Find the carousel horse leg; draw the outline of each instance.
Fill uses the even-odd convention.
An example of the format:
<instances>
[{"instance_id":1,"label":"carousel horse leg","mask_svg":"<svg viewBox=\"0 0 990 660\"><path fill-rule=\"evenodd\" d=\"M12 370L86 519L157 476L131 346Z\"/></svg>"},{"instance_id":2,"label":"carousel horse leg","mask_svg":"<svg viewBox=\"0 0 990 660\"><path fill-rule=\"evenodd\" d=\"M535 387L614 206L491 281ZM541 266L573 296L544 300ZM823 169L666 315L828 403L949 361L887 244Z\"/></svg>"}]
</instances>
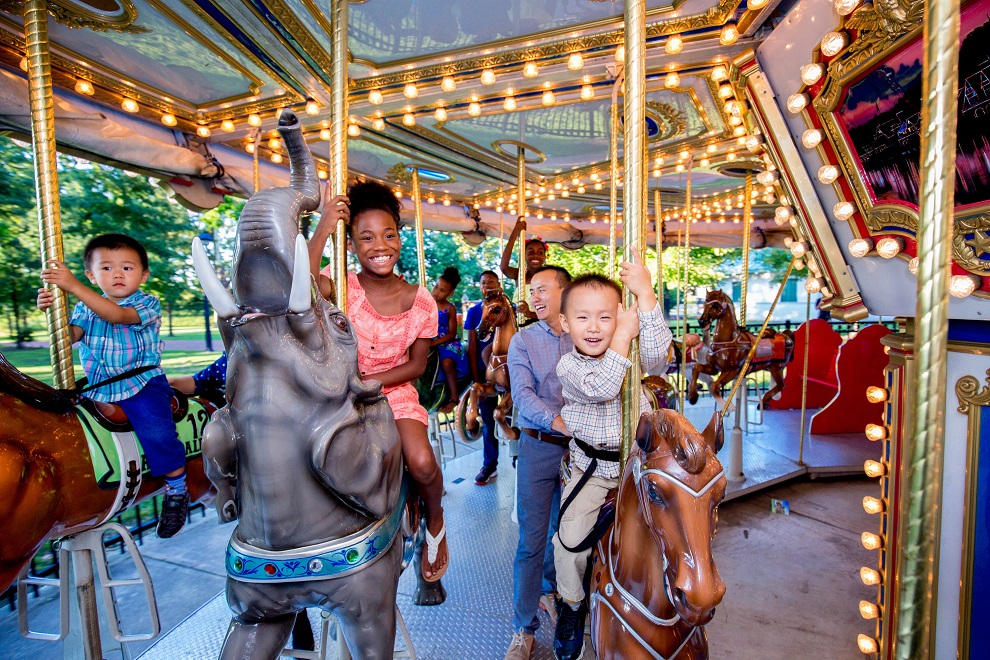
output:
<instances>
[{"instance_id":1,"label":"carousel horse leg","mask_svg":"<svg viewBox=\"0 0 990 660\"><path fill-rule=\"evenodd\" d=\"M501 397L500 401L494 412L494 417L501 428L506 439L512 441L519 439L519 432L511 427L507 421L509 411L512 407L512 399L511 392L507 390Z\"/></svg>"},{"instance_id":2,"label":"carousel horse leg","mask_svg":"<svg viewBox=\"0 0 990 660\"><path fill-rule=\"evenodd\" d=\"M721 372L718 376L712 383L710 387L710 391L713 397L717 402L719 406L724 406L725 400L722 395L724 384L730 382L736 377L739 372L737 368Z\"/></svg>"},{"instance_id":3,"label":"carousel horse leg","mask_svg":"<svg viewBox=\"0 0 990 660\"><path fill-rule=\"evenodd\" d=\"M781 392L784 388L784 368L782 363L774 363L769 369L774 382L773 387L766 392L762 398L760 406L761 410L766 410L770 402L777 393Z\"/></svg>"}]
</instances>

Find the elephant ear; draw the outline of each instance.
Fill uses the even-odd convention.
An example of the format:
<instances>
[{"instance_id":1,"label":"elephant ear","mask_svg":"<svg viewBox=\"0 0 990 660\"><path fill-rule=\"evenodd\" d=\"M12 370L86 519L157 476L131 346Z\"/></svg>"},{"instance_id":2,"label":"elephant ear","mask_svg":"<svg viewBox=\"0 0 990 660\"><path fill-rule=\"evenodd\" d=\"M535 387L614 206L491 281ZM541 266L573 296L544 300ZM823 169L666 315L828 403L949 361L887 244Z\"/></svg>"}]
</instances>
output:
<instances>
[{"instance_id":1,"label":"elephant ear","mask_svg":"<svg viewBox=\"0 0 990 660\"><path fill-rule=\"evenodd\" d=\"M373 519L382 518L390 513L398 501L402 475L402 457L398 434L391 410L384 396L365 402L344 403L336 417L321 433L312 450L312 467L322 482L352 508Z\"/></svg>"}]
</instances>

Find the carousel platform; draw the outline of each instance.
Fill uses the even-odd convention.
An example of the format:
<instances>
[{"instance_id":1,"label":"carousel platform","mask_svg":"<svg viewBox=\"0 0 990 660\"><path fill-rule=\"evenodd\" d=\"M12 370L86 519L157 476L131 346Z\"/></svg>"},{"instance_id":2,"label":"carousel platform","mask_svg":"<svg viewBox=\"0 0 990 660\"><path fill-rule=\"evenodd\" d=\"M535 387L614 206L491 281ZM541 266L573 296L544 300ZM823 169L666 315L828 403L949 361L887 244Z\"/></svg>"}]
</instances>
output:
<instances>
[{"instance_id":1,"label":"carousel platform","mask_svg":"<svg viewBox=\"0 0 990 660\"><path fill-rule=\"evenodd\" d=\"M715 549L721 575L730 591L709 629L713 657L751 659L808 657L859 658L854 639L863 626L855 606L866 590L858 580L858 567L869 558L859 543L859 534L873 524L859 504L864 495L873 494L877 486L861 476L870 442L836 436L809 438L805 450L805 467L796 464L799 413L769 412L762 426L752 426L744 441L745 483L730 484L729 497L739 500L722 508ZM452 563L444 581L449 596L442 607L413 606L414 575L408 570L400 581L398 603L418 659L501 658L511 636L512 566L518 535L512 516L515 471L506 447L502 448L498 477L487 486L475 486L473 478L480 466L479 444L453 446L449 435L445 436L445 499ZM204 518L197 517L177 538L169 540L147 539L141 548L154 580L164 633L156 641L118 645L105 638L104 658L203 659L218 657L230 616L224 598L223 552L233 526L217 526L215 513L209 510ZM62 644L22 640L17 633L16 612L0 611L0 644L5 658L62 658ZM32 603L32 620L43 626L58 619L53 595L44 593ZM552 659L552 628L544 614L532 658ZM704 400L687 412L695 423L707 423L713 405ZM799 480L789 485L777 482L806 475L827 476L847 473L861 475L854 479ZM770 514L769 498L790 500L790 516ZM141 605L124 600L119 609L140 618ZM309 612L317 640L322 632L319 612ZM335 644L329 644L328 658L337 658ZM406 649L401 636L397 635L397 652ZM754 492L772 485L770 492Z\"/></svg>"}]
</instances>

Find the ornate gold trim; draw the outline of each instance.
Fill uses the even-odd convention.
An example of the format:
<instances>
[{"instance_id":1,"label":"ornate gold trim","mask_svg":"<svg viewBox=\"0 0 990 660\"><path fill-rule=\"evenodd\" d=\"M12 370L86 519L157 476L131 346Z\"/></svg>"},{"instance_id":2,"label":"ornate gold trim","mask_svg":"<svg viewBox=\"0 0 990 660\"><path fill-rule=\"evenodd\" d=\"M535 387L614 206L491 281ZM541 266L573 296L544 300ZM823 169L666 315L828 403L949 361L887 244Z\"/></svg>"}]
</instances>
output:
<instances>
[{"instance_id":1,"label":"ornate gold trim","mask_svg":"<svg viewBox=\"0 0 990 660\"><path fill-rule=\"evenodd\" d=\"M115 0L120 10L116 13L99 11L67 0L48 0L47 11L59 23L75 29L87 28L96 31L112 31L137 34L150 32L147 28L133 25L138 16L138 11L130 0ZM0 0L0 9L16 15L23 15L25 3L14 0Z\"/></svg>"},{"instance_id":2,"label":"ornate gold trim","mask_svg":"<svg viewBox=\"0 0 990 660\"><path fill-rule=\"evenodd\" d=\"M970 244L976 240L987 245L986 253L990 252L990 215L984 214L955 220L952 244L952 253L953 259L957 265L972 273L983 276L990 276L990 260L980 259L978 255L986 252L981 251L979 254ZM968 240L964 237L968 233L973 233L975 238Z\"/></svg>"},{"instance_id":3,"label":"ornate gold trim","mask_svg":"<svg viewBox=\"0 0 990 660\"><path fill-rule=\"evenodd\" d=\"M351 88L352 92L403 84L411 80L423 81L448 75L478 71L484 68L510 65L520 67L528 60L565 59L571 52L597 49L615 46L624 42L624 30L620 27L595 34L527 47L513 49L482 56L396 71L353 81ZM700 14L658 21L647 26L646 39L723 25L741 4L741 0L720 0L717 5ZM485 44L484 49L492 49L532 40L532 34L526 37L503 43ZM455 57L477 51L478 47L474 47L446 52L446 56ZM414 63L417 59L388 62L388 67L399 67ZM561 33L572 33L576 29L572 26ZM541 38L546 39L548 34L542 33Z\"/></svg>"},{"instance_id":4,"label":"ornate gold trim","mask_svg":"<svg viewBox=\"0 0 990 660\"><path fill-rule=\"evenodd\" d=\"M879 204L872 207L866 215L865 223L871 233L880 233L901 234L914 238L917 231L918 223L917 211L899 205Z\"/></svg>"},{"instance_id":5,"label":"ornate gold trim","mask_svg":"<svg viewBox=\"0 0 990 660\"><path fill-rule=\"evenodd\" d=\"M654 119L661 128L657 135L648 140L653 143L659 143L665 140L670 139L686 131L686 122L677 109L668 103L657 101L649 101L645 102L646 110L646 115ZM699 105L702 117L705 117L703 110ZM706 123L711 131L710 124Z\"/></svg>"},{"instance_id":6,"label":"ornate gold trim","mask_svg":"<svg viewBox=\"0 0 990 660\"><path fill-rule=\"evenodd\" d=\"M314 71L317 77L329 83L329 73L333 67L332 59L326 49L318 43L291 9L281 0L267 0L266 4L272 13L282 22L299 44L307 55L323 69ZM295 50L278 34L273 34L291 53ZM251 9L261 22L265 20L256 9ZM307 62L300 60L300 64L308 69L313 70Z\"/></svg>"},{"instance_id":7,"label":"ornate gold trim","mask_svg":"<svg viewBox=\"0 0 990 660\"><path fill-rule=\"evenodd\" d=\"M968 658L973 596L971 580L975 557L973 553L976 527L975 508L978 493L976 491L979 462L981 434L980 407L990 406L990 369L985 380L987 385L980 389L980 384L976 377L968 375L964 376L956 382L955 389L959 403L957 412L967 415L967 464L963 521L964 527L962 547L958 634L957 658Z\"/></svg>"}]
</instances>

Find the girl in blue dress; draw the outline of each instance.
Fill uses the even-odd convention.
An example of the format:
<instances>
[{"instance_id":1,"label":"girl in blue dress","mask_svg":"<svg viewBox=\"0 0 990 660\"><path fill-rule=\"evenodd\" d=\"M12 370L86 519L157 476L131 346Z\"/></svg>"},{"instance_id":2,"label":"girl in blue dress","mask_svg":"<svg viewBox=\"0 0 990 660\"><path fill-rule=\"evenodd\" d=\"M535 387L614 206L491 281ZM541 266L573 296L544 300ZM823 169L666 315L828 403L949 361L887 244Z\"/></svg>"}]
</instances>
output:
<instances>
[{"instance_id":1,"label":"girl in blue dress","mask_svg":"<svg viewBox=\"0 0 990 660\"><path fill-rule=\"evenodd\" d=\"M457 310L455 305L449 300L461 280L458 269L452 266L446 268L431 291L438 308L438 336L431 342L431 346L437 349L441 365L447 381L449 398L439 410L448 414L453 410L459 400L458 379L466 377L468 370L468 361L463 345L458 337Z\"/></svg>"}]
</instances>

